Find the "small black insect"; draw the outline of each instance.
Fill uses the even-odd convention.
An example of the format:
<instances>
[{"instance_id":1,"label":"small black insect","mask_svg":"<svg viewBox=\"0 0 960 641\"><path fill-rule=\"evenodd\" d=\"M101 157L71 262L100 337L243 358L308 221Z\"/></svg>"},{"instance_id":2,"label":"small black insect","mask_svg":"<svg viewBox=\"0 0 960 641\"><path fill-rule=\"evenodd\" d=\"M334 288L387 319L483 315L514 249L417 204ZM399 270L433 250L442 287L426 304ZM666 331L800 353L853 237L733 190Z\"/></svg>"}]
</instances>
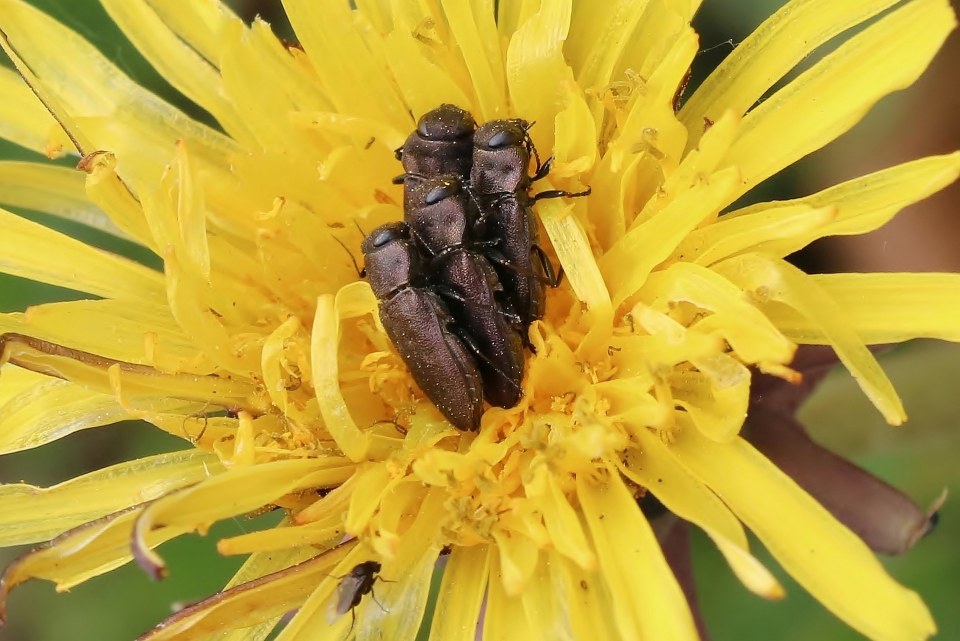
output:
<instances>
[{"instance_id":1,"label":"small black insect","mask_svg":"<svg viewBox=\"0 0 960 641\"><path fill-rule=\"evenodd\" d=\"M344 576L340 580L335 591L336 599L331 602L327 614L327 620L331 623L344 614L349 611L354 618L351 624L351 630L355 621L354 609L368 592L372 594L374 584L379 578L378 574L381 569L381 564L376 561L365 561L355 566Z\"/></svg>"},{"instance_id":2,"label":"small black insect","mask_svg":"<svg viewBox=\"0 0 960 641\"><path fill-rule=\"evenodd\" d=\"M444 298L455 320L475 342L479 368L483 377L485 398L493 405L506 408L513 407L520 400L524 361L523 344L518 330L519 318L511 311L509 298L505 294L494 269L482 254L474 250L469 237L471 223L468 211L469 195L458 176L448 175L423 180L408 188L405 215L418 248L429 258L430 278L436 292Z\"/></svg>"},{"instance_id":3,"label":"small black insect","mask_svg":"<svg viewBox=\"0 0 960 641\"><path fill-rule=\"evenodd\" d=\"M479 428L483 402L483 382L475 361L462 339L471 340L464 332L459 333L445 304L428 284L420 252L414 246L408 225L400 221L379 226L365 238L361 246L365 259L365 270L374 293L379 301L379 314L385 330L419 386L431 401L454 426L461 430L475 430Z\"/></svg>"},{"instance_id":4,"label":"small black insect","mask_svg":"<svg viewBox=\"0 0 960 641\"><path fill-rule=\"evenodd\" d=\"M416 130L407 139L404 145L396 151L396 158L402 162L405 173L396 180L403 183L405 178L420 179L440 176L446 174L453 174L466 181L469 177L472 160L473 140L476 124L471 114L457 106L449 104L443 104L420 117Z\"/></svg>"}]
</instances>

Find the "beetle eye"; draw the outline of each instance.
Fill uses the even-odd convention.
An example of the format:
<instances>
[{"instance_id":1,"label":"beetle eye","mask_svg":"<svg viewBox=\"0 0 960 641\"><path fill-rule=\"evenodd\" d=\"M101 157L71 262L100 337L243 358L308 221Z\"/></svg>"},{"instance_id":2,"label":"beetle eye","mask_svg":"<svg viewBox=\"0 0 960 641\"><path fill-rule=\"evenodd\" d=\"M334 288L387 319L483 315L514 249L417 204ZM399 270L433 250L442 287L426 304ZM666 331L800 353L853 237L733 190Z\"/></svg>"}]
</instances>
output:
<instances>
[{"instance_id":1,"label":"beetle eye","mask_svg":"<svg viewBox=\"0 0 960 641\"><path fill-rule=\"evenodd\" d=\"M432 138L432 133L430 130L429 123L426 118L421 118L419 122L417 127L417 131L420 136L424 138Z\"/></svg>"},{"instance_id":2,"label":"beetle eye","mask_svg":"<svg viewBox=\"0 0 960 641\"><path fill-rule=\"evenodd\" d=\"M374 248L379 248L393 241L402 240L409 237L409 230L405 222L388 223L373 230L368 236L364 244Z\"/></svg>"},{"instance_id":3,"label":"beetle eye","mask_svg":"<svg viewBox=\"0 0 960 641\"><path fill-rule=\"evenodd\" d=\"M396 238L395 230L391 228L386 228L375 232L371 237L371 242L372 246L377 248L382 247Z\"/></svg>"},{"instance_id":4,"label":"beetle eye","mask_svg":"<svg viewBox=\"0 0 960 641\"><path fill-rule=\"evenodd\" d=\"M516 132L509 129L502 129L491 136L487 144L488 147L494 149L511 146L514 146L520 143L520 139L516 136Z\"/></svg>"},{"instance_id":5,"label":"beetle eye","mask_svg":"<svg viewBox=\"0 0 960 641\"><path fill-rule=\"evenodd\" d=\"M424 199L425 204L432 205L441 201L460 192L460 185L459 181L448 180L444 180L429 190Z\"/></svg>"}]
</instances>

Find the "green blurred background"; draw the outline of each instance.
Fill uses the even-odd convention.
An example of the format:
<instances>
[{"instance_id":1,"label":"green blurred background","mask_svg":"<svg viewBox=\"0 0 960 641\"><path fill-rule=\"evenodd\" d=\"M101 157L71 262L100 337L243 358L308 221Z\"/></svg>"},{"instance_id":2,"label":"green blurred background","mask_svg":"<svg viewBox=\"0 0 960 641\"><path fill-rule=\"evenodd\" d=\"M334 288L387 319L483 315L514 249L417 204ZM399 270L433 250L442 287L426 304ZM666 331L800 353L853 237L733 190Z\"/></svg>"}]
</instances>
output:
<instances>
[{"instance_id":1,"label":"green blurred background","mask_svg":"<svg viewBox=\"0 0 960 641\"><path fill-rule=\"evenodd\" d=\"M881 360L902 395L911 421L901 429L888 428L845 372L833 372L801 415L815 437L898 487L924 505L960 480L960 404L955 393L960 374L960 347L919 340L886 353ZM184 536L160 548L170 567L170 578L155 584L131 564L60 595L47 583L34 580L15 590L9 602L9 625L0 631L0 641L132 640L179 606L218 591L243 560L218 556L214 547L218 538L266 526L266 522L235 519L215 526L207 536ZM817 152L747 195L753 201L800 196L853 176L924 155L951 151L960 147L960 89L955 77L960 60L960 43L955 35L924 77L910 90L883 100L865 121L825 150ZM809 597L762 552L760 557L776 570L789 593L784 601L770 604L751 595L740 586L713 547L701 536L694 536L694 550L701 604L715 641L787 640L842 641L860 639ZM826 240L795 258L809 271L960 271L960 192L956 185L899 217L889 228L863 239ZM38 450L0 458L0 482L24 482L46 486L113 463L183 447L183 442L136 422L80 432ZM947 500L938 529L904 557L883 559L893 576L919 592L930 607L940 627L939 639L960 640L960 501ZM130 75L194 117L211 121L171 88L122 37L95 0L29 0L88 38ZM697 21L702 46L690 89L782 1L706 0ZM19 311L32 304L79 297L76 293L0 275L0 311ZM24 211L18 212L94 244L153 265L158 261L136 248L86 229ZM229 4L248 19L259 12L289 38L279 3L269 0L235 0ZM49 162L44 158L0 141L0 158ZM0 549L0 568L26 550Z\"/></svg>"}]
</instances>

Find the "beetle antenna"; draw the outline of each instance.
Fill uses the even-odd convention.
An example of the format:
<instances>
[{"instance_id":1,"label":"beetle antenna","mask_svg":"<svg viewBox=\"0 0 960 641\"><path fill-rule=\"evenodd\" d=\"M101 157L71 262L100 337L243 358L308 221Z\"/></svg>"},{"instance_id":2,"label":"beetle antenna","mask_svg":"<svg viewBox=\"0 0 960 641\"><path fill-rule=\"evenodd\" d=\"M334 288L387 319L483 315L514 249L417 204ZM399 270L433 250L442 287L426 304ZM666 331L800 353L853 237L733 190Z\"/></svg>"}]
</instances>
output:
<instances>
[{"instance_id":1,"label":"beetle antenna","mask_svg":"<svg viewBox=\"0 0 960 641\"><path fill-rule=\"evenodd\" d=\"M536 169L535 174L539 175L543 166L538 152L530 134L530 130L536 123L536 121L531 121L524 128L524 145L528 153L534 157L536 162Z\"/></svg>"},{"instance_id":2,"label":"beetle antenna","mask_svg":"<svg viewBox=\"0 0 960 641\"><path fill-rule=\"evenodd\" d=\"M351 261L359 278L364 278L366 274L365 273L365 269L361 269L353 255L344 243L336 236L332 236L335 241L342 247L347 254Z\"/></svg>"}]
</instances>

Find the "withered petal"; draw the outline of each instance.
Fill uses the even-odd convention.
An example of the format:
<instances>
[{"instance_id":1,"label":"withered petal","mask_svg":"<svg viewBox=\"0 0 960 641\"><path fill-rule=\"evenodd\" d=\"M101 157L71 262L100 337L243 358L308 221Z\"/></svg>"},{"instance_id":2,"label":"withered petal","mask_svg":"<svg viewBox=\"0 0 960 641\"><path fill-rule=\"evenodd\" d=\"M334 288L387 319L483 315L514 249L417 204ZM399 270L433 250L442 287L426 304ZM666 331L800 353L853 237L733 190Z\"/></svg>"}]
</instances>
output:
<instances>
[{"instance_id":1,"label":"withered petal","mask_svg":"<svg viewBox=\"0 0 960 641\"><path fill-rule=\"evenodd\" d=\"M926 512L907 496L875 476L815 443L795 419L763 406L751 408L743 433L746 439L756 447L876 552L887 554L900 554L910 549L918 540L932 529L942 497Z\"/></svg>"},{"instance_id":2,"label":"withered petal","mask_svg":"<svg viewBox=\"0 0 960 641\"><path fill-rule=\"evenodd\" d=\"M31 562L52 548L78 534L105 524L109 523L144 507L147 503L143 503L106 515L70 529L51 540L36 547L21 555L5 568L0 576L0 628L4 627L7 619L7 602L10 592L16 587L27 580L36 577L28 568Z\"/></svg>"},{"instance_id":3,"label":"withered petal","mask_svg":"<svg viewBox=\"0 0 960 641\"><path fill-rule=\"evenodd\" d=\"M280 616L299 607L310 595L322 581L330 577L329 571L357 544L353 539L314 557L283 569L221 591L207 598L190 605L173 614L139 637L137 641L164 641L172 639L200 639L221 631L246 627Z\"/></svg>"}]
</instances>

